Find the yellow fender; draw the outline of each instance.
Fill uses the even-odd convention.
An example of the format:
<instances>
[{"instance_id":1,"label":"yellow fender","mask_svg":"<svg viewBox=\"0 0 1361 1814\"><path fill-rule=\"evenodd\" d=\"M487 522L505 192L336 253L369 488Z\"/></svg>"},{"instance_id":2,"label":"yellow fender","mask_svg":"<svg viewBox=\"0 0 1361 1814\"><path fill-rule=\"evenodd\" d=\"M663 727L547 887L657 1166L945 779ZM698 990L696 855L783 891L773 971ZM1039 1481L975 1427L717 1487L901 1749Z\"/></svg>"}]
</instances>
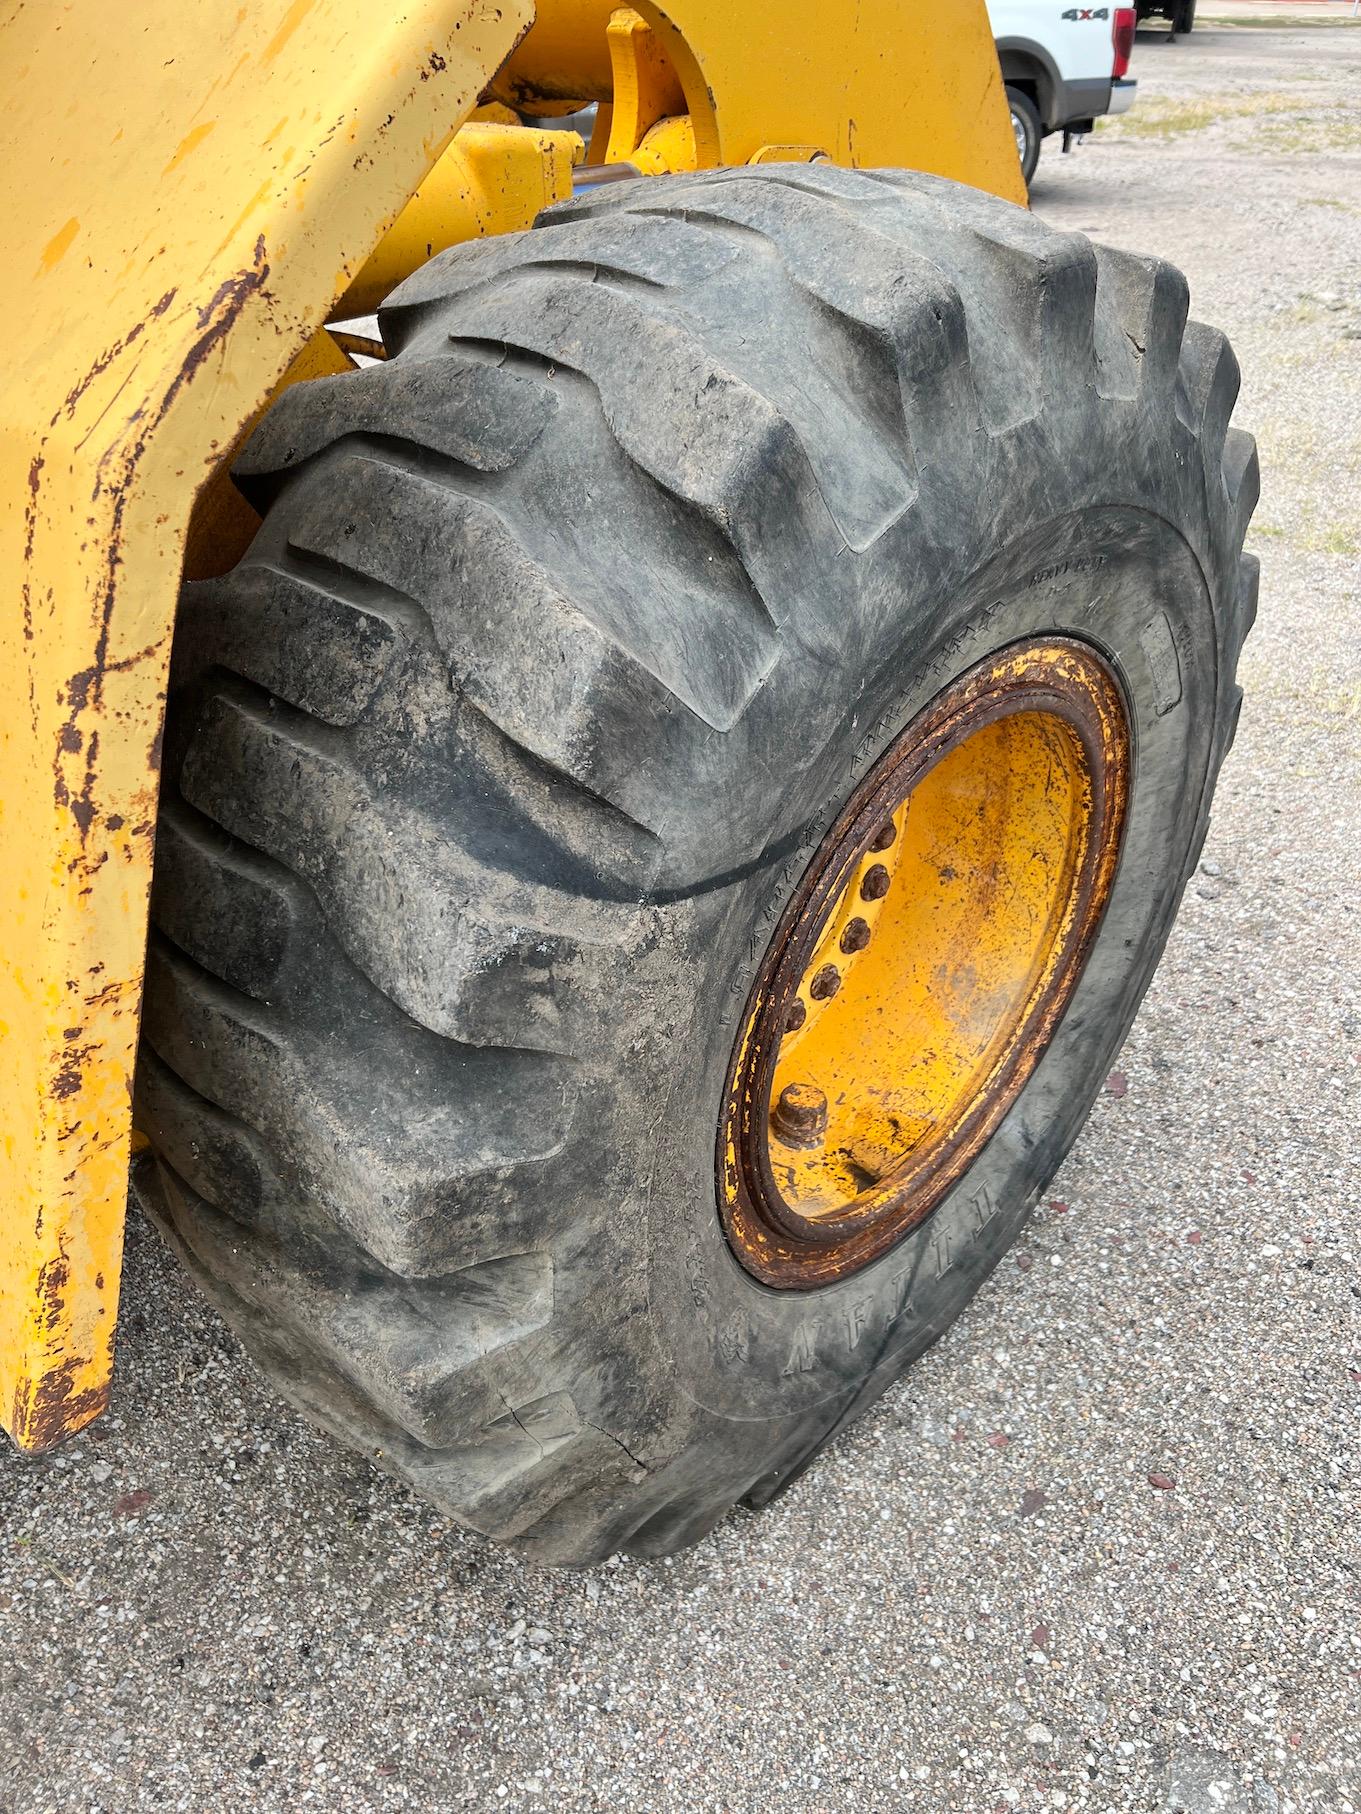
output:
<instances>
[{"instance_id":1,"label":"yellow fender","mask_svg":"<svg viewBox=\"0 0 1361 1814\"><path fill-rule=\"evenodd\" d=\"M184 535L193 498L229 444L400 211L532 17L529 0L401 0L392 8L335 0L250 5L139 0L136 21L99 0L17 10L4 28L3 166L10 174L2 279L10 345L0 444L5 504L0 553L12 600L0 623L0 660L9 698L3 715L0 1030L4 1053L0 1187L7 1223L0 1255L0 1414L20 1445L38 1450L97 1415L107 1395L124 1211L131 1079L139 1014L166 669Z\"/></svg>"}]
</instances>

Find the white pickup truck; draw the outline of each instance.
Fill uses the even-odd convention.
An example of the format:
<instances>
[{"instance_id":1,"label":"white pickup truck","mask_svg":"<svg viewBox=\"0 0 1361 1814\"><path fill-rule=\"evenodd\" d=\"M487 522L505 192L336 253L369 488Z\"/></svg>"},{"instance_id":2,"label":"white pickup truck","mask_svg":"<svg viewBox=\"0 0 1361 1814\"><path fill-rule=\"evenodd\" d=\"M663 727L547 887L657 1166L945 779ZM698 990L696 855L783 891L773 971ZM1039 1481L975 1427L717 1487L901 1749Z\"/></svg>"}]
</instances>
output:
<instances>
[{"instance_id":1,"label":"white pickup truck","mask_svg":"<svg viewBox=\"0 0 1361 1814\"><path fill-rule=\"evenodd\" d=\"M1023 173L1028 184L1038 162L1043 137L1062 131L1066 151L1074 136L1091 130L1098 115L1123 112L1133 103L1137 84L1127 75L1137 14L1135 6L1073 5L1061 0L989 0L989 16L995 36Z\"/></svg>"}]
</instances>

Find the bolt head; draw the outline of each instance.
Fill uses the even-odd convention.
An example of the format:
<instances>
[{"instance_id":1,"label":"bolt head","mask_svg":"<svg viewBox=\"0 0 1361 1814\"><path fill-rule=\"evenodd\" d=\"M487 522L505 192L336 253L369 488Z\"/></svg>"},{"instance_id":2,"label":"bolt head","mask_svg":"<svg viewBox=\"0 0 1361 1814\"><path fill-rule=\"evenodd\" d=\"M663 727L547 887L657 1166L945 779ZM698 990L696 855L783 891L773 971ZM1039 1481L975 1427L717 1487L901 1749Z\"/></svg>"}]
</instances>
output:
<instances>
[{"instance_id":1,"label":"bolt head","mask_svg":"<svg viewBox=\"0 0 1361 1814\"><path fill-rule=\"evenodd\" d=\"M826 964L817 971L809 984L809 995L815 1000L826 1000L835 995L841 986L841 974L834 964Z\"/></svg>"},{"instance_id":2,"label":"bolt head","mask_svg":"<svg viewBox=\"0 0 1361 1814\"><path fill-rule=\"evenodd\" d=\"M811 1147L820 1144L825 1135L828 1122L828 1106L825 1094L813 1084L793 1083L784 1087L772 1112L772 1125L777 1136L786 1146Z\"/></svg>"},{"instance_id":3,"label":"bolt head","mask_svg":"<svg viewBox=\"0 0 1361 1814\"><path fill-rule=\"evenodd\" d=\"M855 917L848 922L843 930L839 941L841 950L848 954L854 954L866 948L870 941L871 935L869 925L863 918Z\"/></svg>"},{"instance_id":4,"label":"bolt head","mask_svg":"<svg viewBox=\"0 0 1361 1814\"><path fill-rule=\"evenodd\" d=\"M882 864L875 864L865 873L860 886L861 897L869 902L882 899L887 893L891 884L891 877L888 868Z\"/></svg>"}]
</instances>

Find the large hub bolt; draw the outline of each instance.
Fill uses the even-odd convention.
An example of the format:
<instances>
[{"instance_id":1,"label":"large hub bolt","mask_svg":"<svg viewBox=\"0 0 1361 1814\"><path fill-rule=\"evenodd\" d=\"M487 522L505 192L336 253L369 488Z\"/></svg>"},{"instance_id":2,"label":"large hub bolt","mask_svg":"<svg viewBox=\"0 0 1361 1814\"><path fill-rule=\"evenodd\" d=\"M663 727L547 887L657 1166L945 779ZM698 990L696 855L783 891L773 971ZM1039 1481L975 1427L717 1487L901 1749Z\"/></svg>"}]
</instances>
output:
<instances>
[{"instance_id":1,"label":"large hub bolt","mask_svg":"<svg viewBox=\"0 0 1361 1814\"><path fill-rule=\"evenodd\" d=\"M817 1146L825 1136L828 1123L828 1107L826 1095L814 1085L793 1083L783 1089L772 1112L772 1122L777 1138L786 1146L804 1148Z\"/></svg>"}]
</instances>

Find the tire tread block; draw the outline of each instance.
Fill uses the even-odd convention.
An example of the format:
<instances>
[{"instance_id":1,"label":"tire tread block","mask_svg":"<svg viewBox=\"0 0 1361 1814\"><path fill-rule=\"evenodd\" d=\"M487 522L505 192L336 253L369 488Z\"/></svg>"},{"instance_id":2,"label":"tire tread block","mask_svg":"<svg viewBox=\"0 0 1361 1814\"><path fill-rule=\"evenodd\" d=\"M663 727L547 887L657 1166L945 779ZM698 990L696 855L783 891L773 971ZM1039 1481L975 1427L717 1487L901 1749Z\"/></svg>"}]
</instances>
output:
<instances>
[{"instance_id":1,"label":"tire tread block","mask_svg":"<svg viewBox=\"0 0 1361 1814\"><path fill-rule=\"evenodd\" d=\"M157 919L179 944L234 985L253 995L283 973L284 930L311 916L314 896L326 926L350 961L411 1019L448 1039L553 1052L571 1050L598 1021L597 1003L617 945L638 918L636 905L589 901L530 878L551 854L529 848L520 857L523 879L508 867L506 838L480 856L468 841L445 842L435 819L396 788L372 788L347 745L323 734L313 721L281 712L239 692L222 689L208 698L180 774L186 803L240 842L230 849L190 830L187 816L171 806L167 871L157 896Z\"/></svg>"},{"instance_id":2,"label":"tire tread block","mask_svg":"<svg viewBox=\"0 0 1361 1814\"><path fill-rule=\"evenodd\" d=\"M358 1244L388 1270L417 1275L447 1268L449 1253L479 1240L489 1258L517 1239L517 1221L532 1218L534 1178L565 1141L576 1099L548 1060L528 1054L478 1053L358 1010L319 1032L230 990L157 936L150 945L144 1038L152 1053L196 1095L236 1116L262 1143L277 1175L300 1205L297 1227L306 1235L308 1203L351 1230Z\"/></svg>"}]
</instances>

